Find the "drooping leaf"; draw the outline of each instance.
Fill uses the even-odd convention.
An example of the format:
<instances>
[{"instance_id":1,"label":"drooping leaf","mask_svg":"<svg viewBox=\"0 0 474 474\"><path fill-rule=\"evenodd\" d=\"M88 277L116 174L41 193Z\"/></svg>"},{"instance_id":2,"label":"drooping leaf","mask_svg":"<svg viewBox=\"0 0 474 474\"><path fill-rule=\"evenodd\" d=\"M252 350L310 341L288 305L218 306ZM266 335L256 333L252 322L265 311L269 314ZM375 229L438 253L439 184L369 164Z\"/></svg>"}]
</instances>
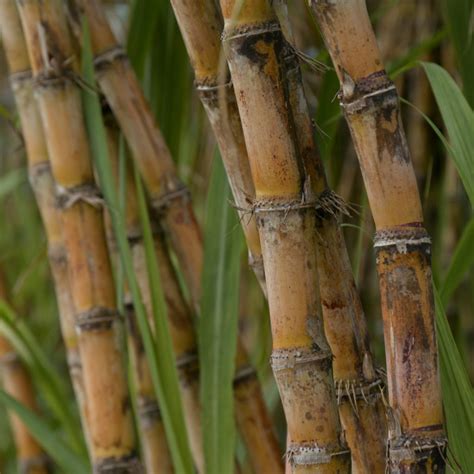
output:
<instances>
[{"instance_id":1,"label":"drooping leaf","mask_svg":"<svg viewBox=\"0 0 474 474\"><path fill-rule=\"evenodd\" d=\"M474 31L473 27L474 17L474 3L470 0L455 0L457 1L442 0L443 12L445 21L448 27L449 33L453 43L460 69L463 82L465 95L471 107L474 107Z\"/></svg>"},{"instance_id":2,"label":"drooping leaf","mask_svg":"<svg viewBox=\"0 0 474 474\"><path fill-rule=\"evenodd\" d=\"M230 192L223 166L220 159L215 158L207 204L204 246L204 267L202 283L201 317L199 323L199 332L201 371L201 397L203 416L204 449L207 474L231 474L234 470L235 430L233 404L233 381L235 366L239 292L239 279L241 244L240 228L235 211L229 204Z\"/></svg>"},{"instance_id":3,"label":"drooping leaf","mask_svg":"<svg viewBox=\"0 0 474 474\"><path fill-rule=\"evenodd\" d=\"M458 350L445 314L442 301L435 288L437 334L440 359L440 366L444 408L446 417L446 423L449 445L449 457L454 470L467 473L474 472L474 451L472 447L474 439L474 392L461 356Z\"/></svg>"},{"instance_id":4,"label":"drooping leaf","mask_svg":"<svg viewBox=\"0 0 474 474\"><path fill-rule=\"evenodd\" d=\"M68 446L55 431L52 430L44 420L9 395L4 391L0 389L0 402L5 405L7 409L15 413L23 422L33 436L44 449L49 456L61 467L63 472L74 474L86 474L90 472L90 468L84 458L80 457L72 450Z\"/></svg>"},{"instance_id":5,"label":"drooping leaf","mask_svg":"<svg viewBox=\"0 0 474 474\"><path fill-rule=\"evenodd\" d=\"M128 241L121 206L113 178L112 170L108 155L107 139L102 116L99 98L94 89L83 90L83 100L92 154L97 168L100 184L110 215L122 265L131 292L134 308L148 361L154 389L159 402L170 451L176 471L185 474L191 474L194 469L185 427L180 400L180 395L176 388L177 373L174 364L169 364L174 358L172 353L165 355L161 351L172 346L170 342L160 349L160 354L153 336L136 276L134 272L131 250ZM86 20L84 21L83 36L83 75L89 84L95 84L95 79L89 31ZM160 371L160 364L167 360L169 365ZM169 332L164 332L160 337L169 337ZM159 286L159 282L152 281L152 286Z\"/></svg>"},{"instance_id":6,"label":"drooping leaf","mask_svg":"<svg viewBox=\"0 0 474 474\"><path fill-rule=\"evenodd\" d=\"M423 62L422 64L425 70L433 91L445 125L447 130L452 150L451 154L472 206L474 206L474 113L457 85L448 73L441 67L433 63Z\"/></svg>"},{"instance_id":7,"label":"drooping leaf","mask_svg":"<svg viewBox=\"0 0 474 474\"><path fill-rule=\"evenodd\" d=\"M443 280L440 293L443 304L445 305L449 302L450 298L463 279L465 275L474 263L474 218L472 218L464 229L461 237L457 245L448 270Z\"/></svg>"}]
</instances>

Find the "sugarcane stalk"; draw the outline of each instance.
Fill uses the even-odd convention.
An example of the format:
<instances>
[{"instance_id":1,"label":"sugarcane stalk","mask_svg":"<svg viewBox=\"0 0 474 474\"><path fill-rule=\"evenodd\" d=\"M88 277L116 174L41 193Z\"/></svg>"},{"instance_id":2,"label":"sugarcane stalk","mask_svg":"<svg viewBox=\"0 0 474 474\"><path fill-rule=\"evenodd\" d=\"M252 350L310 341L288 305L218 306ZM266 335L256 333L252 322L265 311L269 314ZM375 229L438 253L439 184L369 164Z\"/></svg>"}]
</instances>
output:
<instances>
[{"instance_id":1,"label":"sugarcane stalk","mask_svg":"<svg viewBox=\"0 0 474 474\"><path fill-rule=\"evenodd\" d=\"M342 443L331 366L332 355L324 335L319 298L316 247L317 196L310 185L311 179L299 154L280 60L287 46L270 2L261 0L242 2L222 0L221 6L225 22L224 44L241 118L257 198L252 206L256 216L262 248L273 337L272 365L286 416L289 440L287 450L292 472L350 472L350 454Z\"/></svg>"},{"instance_id":2,"label":"sugarcane stalk","mask_svg":"<svg viewBox=\"0 0 474 474\"><path fill-rule=\"evenodd\" d=\"M393 84L386 74L364 1L309 1L318 21L341 84L340 99L358 156L376 228L375 243L379 279L387 361L389 397L392 421L389 431L389 465L392 472L444 472L445 446L441 392L439 378L430 257L431 241L424 227L420 198L400 115L398 95Z\"/></svg>"},{"instance_id":3,"label":"sugarcane stalk","mask_svg":"<svg viewBox=\"0 0 474 474\"><path fill-rule=\"evenodd\" d=\"M252 180L236 101L226 64L221 61L221 51L220 34L223 26L219 11L215 4L206 0L187 2L180 0L170 0L194 70L196 87L214 132L236 204L237 209L246 209L255 196L255 191ZM240 217L249 252L249 262L263 290L266 292L260 242L254 216L245 215L240 210ZM225 100L225 107L222 106L221 100Z\"/></svg>"},{"instance_id":4,"label":"sugarcane stalk","mask_svg":"<svg viewBox=\"0 0 474 474\"><path fill-rule=\"evenodd\" d=\"M299 153L310 176L313 190L320 198L323 209L317 221L317 243L319 284L325 333L333 355L333 368L340 418L347 443L351 451L353 473L382 472L385 468L387 427L383 397L384 384L380 371L375 369L370 348L367 324L356 286L342 230L339 225L340 214L347 212L344 203L329 189L322 162L315 143L313 126L306 102L299 61L293 47L289 47L282 57L288 95ZM273 4L287 40L294 44L285 0L275 0Z\"/></svg>"},{"instance_id":5,"label":"sugarcane stalk","mask_svg":"<svg viewBox=\"0 0 474 474\"><path fill-rule=\"evenodd\" d=\"M127 386L120 345L119 324L114 287L102 220L101 199L94 182L87 138L82 111L74 57L62 3L58 0L43 1L22 0L17 2L21 17L34 77L35 94L39 104L52 170L58 189L58 207L61 219L74 309L78 343L82 361L89 443L94 472L112 472L123 473L136 472L141 468L136 456L134 434Z\"/></svg>"},{"instance_id":6,"label":"sugarcane stalk","mask_svg":"<svg viewBox=\"0 0 474 474\"><path fill-rule=\"evenodd\" d=\"M8 340L4 337L0 335L0 373L3 390L9 395L31 411L36 412L37 408L33 386L30 376L18 355ZM28 429L17 415L9 411L8 415L11 425L16 451L18 466L18 471L24 474L46 474L51 472L48 458L37 441L30 433ZM0 300L8 301L7 290L3 275L0 272Z\"/></svg>"},{"instance_id":7,"label":"sugarcane stalk","mask_svg":"<svg viewBox=\"0 0 474 474\"><path fill-rule=\"evenodd\" d=\"M200 414L199 391L199 375L196 343L191 313L182 293L177 276L169 255L163 232L155 224L154 233L154 247L160 273L160 278L167 307L170 332L176 360L187 429L194 461L199 472L204 473L204 465ZM149 436L156 437L158 428L161 423L158 404L155 396L140 334L136 322L130 295L125 292L125 308L129 330L131 352L134 359L139 411L139 418L142 435L145 461L148 472L163 472L163 460L157 451L153 439L145 440ZM152 315L152 306L146 258L135 183L133 171L127 162L126 166L125 185L127 198L125 216L128 239L131 246L134 266L141 292L148 315ZM113 118L106 119L109 150L109 154L116 181L119 181L118 129Z\"/></svg>"},{"instance_id":8,"label":"sugarcane stalk","mask_svg":"<svg viewBox=\"0 0 474 474\"><path fill-rule=\"evenodd\" d=\"M104 15L99 0L76 0L71 11L71 16L75 23L79 23L78 12L83 12L87 16L95 55L95 64L99 84L129 144L142 176L154 209L158 211L160 224L167 235L179 262L195 308L199 308L203 255L201 231L193 212L189 192L179 180L171 157L141 90L137 79L122 48L118 45ZM270 418L267 412L255 370L250 366L242 344L238 344L234 387L237 424L251 457L261 456L259 449L265 443L265 453L274 452L275 440L270 426Z\"/></svg>"},{"instance_id":9,"label":"sugarcane stalk","mask_svg":"<svg viewBox=\"0 0 474 474\"><path fill-rule=\"evenodd\" d=\"M160 217L160 222L169 236L179 261L184 263L182 269L194 301L199 301L200 271L202 264L202 240L200 230L193 212L188 190L179 179L172 157L161 132L158 127L135 74L124 50L118 43L104 14L100 1L96 0L77 0L70 10L73 18L82 12L87 16L90 30L92 46L95 57L96 78L126 138L144 181L150 199L153 207ZM81 20L77 17L72 20L80 26Z\"/></svg>"},{"instance_id":10,"label":"sugarcane stalk","mask_svg":"<svg viewBox=\"0 0 474 474\"><path fill-rule=\"evenodd\" d=\"M195 74L196 86L217 140L237 208L241 209L240 216L249 251L249 262L255 273L263 291L266 292L260 241L254 217L242 211L253 201L255 194L237 105L227 69L222 73L221 68L220 53L221 49L220 34L223 26L219 11L214 3L204 0L185 2L181 0L172 0L172 5L188 51ZM271 421L267 416L263 406L257 409L258 418L248 410L248 393L254 392L257 400L261 400L258 384L249 380L245 386L236 385L237 412L248 411L245 423L239 422L239 426L248 447L251 451L250 460L255 472L282 472L280 448L274 435ZM251 428L251 418L260 420L263 431L268 434L262 438L257 430ZM225 101L226 106L222 107L221 99Z\"/></svg>"},{"instance_id":11,"label":"sugarcane stalk","mask_svg":"<svg viewBox=\"0 0 474 474\"><path fill-rule=\"evenodd\" d=\"M33 95L33 78L18 11L14 0L3 0L0 4L0 29L2 33L3 44L10 71L10 80L21 122L27 157L30 183L33 189L46 233L48 245L48 259L54 283L60 318L61 333L66 350L67 363L82 422L84 433L87 441L87 427L84 422L85 399L82 375L82 368L74 323L74 311L68 278L67 262L62 233L60 217L56 208L56 198L55 185L51 173L47 148L38 108Z\"/></svg>"}]
</instances>

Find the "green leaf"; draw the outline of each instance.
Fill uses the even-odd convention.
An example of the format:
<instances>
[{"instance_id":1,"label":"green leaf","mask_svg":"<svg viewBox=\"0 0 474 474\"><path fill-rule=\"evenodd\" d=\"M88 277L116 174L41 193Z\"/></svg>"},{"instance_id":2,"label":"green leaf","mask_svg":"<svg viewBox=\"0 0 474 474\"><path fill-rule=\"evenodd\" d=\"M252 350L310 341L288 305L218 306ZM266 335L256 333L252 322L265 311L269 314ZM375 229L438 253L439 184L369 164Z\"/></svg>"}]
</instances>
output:
<instances>
[{"instance_id":1,"label":"green leaf","mask_svg":"<svg viewBox=\"0 0 474 474\"><path fill-rule=\"evenodd\" d=\"M474 440L474 392L461 356L458 350L445 314L442 301L435 288L436 316L437 334L440 357L440 367L444 406L449 445L449 457L454 470L460 472L470 473L474 472L474 452L472 448Z\"/></svg>"},{"instance_id":2,"label":"green leaf","mask_svg":"<svg viewBox=\"0 0 474 474\"><path fill-rule=\"evenodd\" d=\"M97 168L101 188L110 214L122 264L129 286L132 297L135 313L148 361L154 389L160 405L166 434L171 454L176 472L185 474L194 472L193 462L188 443L180 399L180 395L176 388L177 377L173 354L160 352L169 349L171 343L160 348L159 354L150 326L136 276L134 270L131 251L127 238L123 211L115 185L111 165L109 160L106 133L104 126L99 98L96 92L88 89L83 91L83 101L92 154ZM95 78L89 31L86 20L83 29L83 74L86 81L90 84L96 84ZM160 341L169 336L169 332L164 331L159 337ZM152 281L152 287L160 283ZM168 324L164 315L164 320L163 324Z\"/></svg>"},{"instance_id":3,"label":"green leaf","mask_svg":"<svg viewBox=\"0 0 474 474\"><path fill-rule=\"evenodd\" d=\"M443 304L445 305L449 302L450 298L463 279L465 275L474 263L474 250L473 246L474 238L474 218L472 218L464 229L461 237L457 245L448 270L444 279L444 282L441 288L440 293Z\"/></svg>"},{"instance_id":4,"label":"green leaf","mask_svg":"<svg viewBox=\"0 0 474 474\"><path fill-rule=\"evenodd\" d=\"M229 206L230 192L223 166L220 159L215 159L213 169L207 205L204 246L204 268L202 282L203 293L201 303L201 317L199 323L200 358L201 364L201 398L203 413L204 450L207 474L225 474L234 472L235 429L234 420L233 393L238 315L240 258L242 240L238 221L235 210Z\"/></svg>"},{"instance_id":5,"label":"green leaf","mask_svg":"<svg viewBox=\"0 0 474 474\"><path fill-rule=\"evenodd\" d=\"M155 332L156 358L157 372L159 376L158 392L159 405L167 408L161 410L165 424L173 427L173 437L172 442L176 444L176 449L184 453L189 451L189 445L180 392L179 380L168 321L168 314L160 276L151 225L142 182L137 168L135 165L135 177L141 222L143 231L143 241L145 249ZM189 470L193 460L189 459Z\"/></svg>"},{"instance_id":6,"label":"green leaf","mask_svg":"<svg viewBox=\"0 0 474 474\"><path fill-rule=\"evenodd\" d=\"M472 0L455 0L457 1L442 0L443 12L444 18L449 30L456 54L464 86L464 91L469 104L474 108L474 31L473 27L474 15L474 4Z\"/></svg>"},{"instance_id":7,"label":"green leaf","mask_svg":"<svg viewBox=\"0 0 474 474\"><path fill-rule=\"evenodd\" d=\"M0 178L0 200L4 198L22 184L26 182L27 178L26 169L16 169L4 175Z\"/></svg>"},{"instance_id":8,"label":"green leaf","mask_svg":"<svg viewBox=\"0 0 474 474\"><path fill-rule=\"evenodd\" d=\"M422 62L422 64L428 77L449 136L452 150L451 154L454 161L471 203L474 208L474 132L474 113L457 85L447 72L441 67L433 63Z\"/></svg>"},{"instance_id":9,"label":"green leaf","mask_svg":"<svg viewBox=\"0 0 474 474\"><path fill-rule=\"evenodd\" d=\"M54 461L61 467L63 471L72 474L86 474L90 472L90 468L83 458L74 453L64 442L47 424L44 420L9 395L4 391L0 389L0 401L5 405L7 409L14 412L22 421L28 429L28 430Z\"/></svg>"}]
</instances>

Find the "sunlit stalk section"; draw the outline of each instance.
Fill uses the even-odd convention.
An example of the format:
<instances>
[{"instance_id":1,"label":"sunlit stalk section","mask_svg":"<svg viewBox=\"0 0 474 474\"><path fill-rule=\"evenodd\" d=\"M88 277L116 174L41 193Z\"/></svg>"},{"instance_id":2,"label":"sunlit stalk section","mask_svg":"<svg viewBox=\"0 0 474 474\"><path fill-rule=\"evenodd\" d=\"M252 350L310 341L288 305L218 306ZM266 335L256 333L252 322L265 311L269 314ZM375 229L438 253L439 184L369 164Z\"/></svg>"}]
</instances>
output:
<instances>
[{"instance_id":1,"label":"sunlit stalk section","mask_svg":"<svg viewBox=\"0 0 474 474\"><path fill-rule=\"evenodd\" d=\"M82 421L84 421L85 399L82 375L82 369L74 324L74 313L68 275L66 253L64 247L60 217L56 205L56 197L55 184L51 174L49 159L38 107L33 95L33 77L18 11L14 0L1 0L0 5L0 26L4 48L10 72L10 80L20 118L27 156L30 182L34 192L47 237L49 263L54 282L60 318L61 331L66 353L69 370ZM83 428L86 432L87 427L83 422Z\"/></svg>"},{"instance_id":2,"label":"sunlit stalk section","mask_svg":"<svg viewBox=\"0 0 474 474\"><path fill-rule=\"evenodd\" d=\"M430 258L431 242L423 224L422 210L415 176L401 121L397 91L385 72L364 0L344 1L310 0L338 74L341 85L340 99L358 155L376 228L375 245L379 275L387 361L391 423L389 435L389 466L392 472L444 472L445 446L442 405L439 379Z\"/></svg>"},{"instance_id":3,"label":"sunlit stalk section","mask_svg":"<svg viewBox=\"0 0 474 474\"><path fill-rule=\"evenodd\" d=\"M253 210L256 215L262 247L273 336L272 366L282 400L288 426L288 442L287 453L293 473L319 472L323 473L350 472L350 453L341 441L341 431L332 376L332 355L324 335L319 298L316 247L316 207L319 196L314 193L304 163L298 156L298 146L293 133L291 112L288 107L284 73L279 62L287 46L270 2L266 0L249 0L243 3L232 0L222 0L221 5L225 22L224 43L241 118L256 194Z\"/></svg>"},{"instance_id":4,"label":"sunlit stalk section","mask_svg":"<svg viewBox=\"0 0 474 474\"><path fill-rule=\"evenodd\" d=\"M194 70L196 87L216 137L237 208L245 209L254 198L255 194L236 101L226 62L222 60L220 34L223 28L221 16L216 4L208 0L198 0L194 2L188 2L181 0L172 0L171 2ZM239 213L249 251L249 261L263 289L265 288L262 256L260 242L254 216Z\"/></svg>"},{"instance_id":5,"label":"sunlit stalk section","mask_svg":"<svg viewBox=\"0 0 474 474\"><path fill-rule=\"evenodd\" d=\"M170 259L162 230L156 226L154 230L154 245L161 278L161 283L167 307L169 324L177 365L186 424L193 457L199 472L204 473L199 394L199 365L193 324L190 310L183 296L175 270ZM148 472L170 472L171 467L167 468L169 455L164 448L167 439L161 439L160 432L164 435L158 403L155 396L150 373L130 294L125 292L125 309L129 331L129 344L131 356L135 368L134 373L138 399L139 419L146 467ZM131 247L135 271L147 312L151 316L153 310L151 300L148 272L138 205L136 185L131 167L126 162L125 171L126 213L125 217L128 239ZM112 117L106 119L109 148L109 154L117 182L119 181L119 165L118 138L119 132ZM153 320L150 316L150 322L153 327Z\"/></svg>"},{"instance_id":6,"label":"sunlit stalk section","mask_svg":"<svg viewBox=\"0 0 474 474\"><path fill-rule=\"evenodd\" d=\"M158 127L135 74L121 45L117 42L105 16L99 0L74 0L77 9L70 8L73 16L83 12L88 19L93 50L95 57L94 62L97 80L126 138L143 179L154 209L159 214L164 230L168 233L174 250L177 255L194 301L199 300L200 274L202 263L202 242L200 230L193 212L189 192L179 178L170 152ZM76 22L80 29L81 18L77 17Z\"/></svg>"},{"instance_id":7,"label":"sunlit stalk section","mask_svg":"<svg viewBox=\"0 0 474 474\"><path fill-rule=\"evenodd\" d=\"M375 369L369 343L367 323L353 276L352 269L339 220L341 214L348 211L342 200L329 189L324 170L314 139L315 135L304 92L299 60L293 48L286 48L281 58L286 83L288 102L290 104L299 154L310 176L312 189L320 198L321 208L318 213L317 228L318 273L324 328L333 356L333 369L340 419L351 454L353 473L383 472L386 464L386 444L387 430L385 409L382 392L385 388L380 372ZM288 41L293 42L286 2L274 0L273 4Z\"/></svg>"},{"instance_id":8,"label":"sunlit stalk section","mask_svg":"<svg viewBox=\"0 0 474 474\"><path fill-rule=\"evenodd\" d=\"M221 45L220 36L223 26L220 13L215 3L208 0L199 0L192 2L173 0L172 5L186 45L196 77L196 86L215 134L237 206L242 209L248 207L255 195L238 109L227 67L220 72L222 64L220 60ZM250 455L250 460L256 472L268 472L277 473L283 470L281 453L273 431L272 423L263 405L259 385L251 377L246 382L236 383L236 408L238 424ZM265 289L265 283L260 241L254 217L241 212L241 219L249 251L249 260L262 288ZM239 359L245 369L245 360ZM259 424L253 427L252 420ZM250 397L254 400L253 404L249 403Z\"/></svg>"},{"instance_id":9,"label":"sunlit stalk section","mask_svg":"<svg viewBox=\"0 0 474 474\"><path fill-rule=\"evenodd\" d=\"M194 307L199 307L203 255L201 231L194 216L188 191L178 179L171 157L144 97L136 77L132 70L125 53L117 43L97 0L76 0L75 2L88 18L94 51L96 55L95 63L98 81L131 148L134 157L138 165L154 207L160 213L163 229L168 235L177 257L192 298ZM270 446L274 441L274 436L269 425L269 416L266 409L255 370L250 366L242 344L239 344L234 387L237 424L250 454L261 445L256 441L269 438ZM76 23L81 20L76 17Z\"/></svg>"},{"instance_id":10,"label":"sunlit stalk section","mask_svg":"<svg viewBox=\"0 0 474 474\"><path fill-rule=\"evenodd\" d=\"M37 411L34 389L30 376L15 350L5 337L0 336L0 371L1 385L4 391L9 395L31 411ZM29 432L27 428L17 415L10 412L8 414L11 425L16 451L18 466L18 472L26 474L47 474L51 472L47 457L36 440ZM0 272L0 300L7 301L8 299L7 290L3 276Z\"/></svg>"},{"instance_id":11,"label":"sunlit stalk section","mask_svg":"<svg viewBox=\"0 0 474 474\"><path fill-rule=\"evenodd\" d=\"M75 60L66 23L63 1L55 0L23 0L18 2L34 77L35 92L38 101L54 178L57 184L59 209L69 270L69 279L73 300L78 342L82 361L89 443L94 472L130 473L140 469L135 452L135 442L125 375L121 351L115 293L102 218L102 201L94 182L75 66Z\"/></svg>"}]
</instances>

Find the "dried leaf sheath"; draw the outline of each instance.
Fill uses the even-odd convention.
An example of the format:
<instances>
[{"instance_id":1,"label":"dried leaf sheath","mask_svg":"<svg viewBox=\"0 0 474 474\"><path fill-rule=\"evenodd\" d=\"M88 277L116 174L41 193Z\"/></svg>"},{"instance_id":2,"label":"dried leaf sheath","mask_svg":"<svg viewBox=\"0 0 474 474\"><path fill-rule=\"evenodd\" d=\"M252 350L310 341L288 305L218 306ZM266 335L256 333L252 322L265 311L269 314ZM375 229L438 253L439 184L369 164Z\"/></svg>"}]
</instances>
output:
<instances>
[{"instance_id":1,"label":"dried leaf sheath","mask_svg":"<svg viewBox=\"0 0 474 474\"><path fill-rule=\"evenodd\" d=\"M82 376L82 369L74 324L74 314L68 278L67 264L59 215L56 206L56 195L54 181L52 177L43 129L37 105L33 95L33 79L26 46L17 8L14 0L1 0L0 19L3 42L11 75L10 79L21 122L26 148L30 180L42 218L47 237L49 262L54 282L60 317L61 332L66 349L69 370L82 421L84 420L85 400ZM87 427L83 424L83 428L87 439Z\"/></svg>"},{"instance_id":2,"label":"dried leaf sheath","mask_svg":"<svg viewBox=\"0 0 474 474\"><path fill-rule=\"evenodd\" d=\"M29 0L18 2L35 80L35 90L39 105L54 177L58 186L64 240L69 266L69 273L75 311L75 319L83 368L83 375L87 404L86 413L90 442L90 450L95 472L134 472L139 466L135 454L135 443L125 376L122 360L114 287L106 244L98 193L94 185L88 145L82 112L79 89L75 81L74 59L66 25L62 2L58 0L44 1Z\"/></svg>"},{"instance_id":3,"label":"dried leaf sheath","mask_svg":"<svg viewBox=\"0 0 474 474\"><path fill-rule=\"evenodd\" d=\"M273 337L272 365L287 419L289 438L288 453L293 472L350 472L350 458L348 450L341 444L339 422L331 366L332 356L324 336L320 311L316 254L316 215L314 208L317 197L305 183L309 181L303 162L298 158L297 146L290 128L292 119L287 107L283 76L278 62L285 44L269 1L246 1L238 14L234 16L235 2L222 0L221 4L225 21L224 42L242 122L256 194L256 214L263 253Z\"/></svg>"},{"instance_id":4,"label":"dried leaf sheath","mask_svg":"<svg viewBox=\"0 0 474 474\"><path fill-rule=\"evenodd\" d=\"M445 463L443 453L445 442L437 357L430 261L430 240L423 226L422 210L414 172L401 121L398 97L395 87L386 75L364 1L358 0L353 2L335 1L310 1L319 23L341 83L341 101L359 159L377 231L375 239L386 347L390 406L392 410L392 424L389 435L390 465L393 472L443 472Z\"/></svg>"},{"instance_id":5,"label":"dried leaf sheath","mask_svg":"<svg viewBox=\"0 0 474 474\"><path fill-rule=\"evenodd\" d=\"M0 373L3 390L13 398L32 411L36 411L37 409L34 391L30 376L14 349L6 338L0 335ZM48 460L42 449L36 440L29 432L21 420L14 413L8 413L14 438L19 472L27 474L46 474L50 472ZM3 276L0 272L0 300L7 300L7 291ZM2 4L1 14L5 11Z\"/></svg>"},{"instance_id":6,"label":"dried leaf sheath","mask_svg":"<svg viewBox=\"0 0 474 474\"><path fill-rule=\"evenodd\" d=\"M183 405L191 448L194 460L199 472L204 472L203 450L201 440L201 429L199 391L199 373L196 343L190 309L185 301L172 263L168 254L168 250L162 230L156 227L154 235L155 251L161 278L161 282L167 306L169 324L174 351L177 361ZM154 392L142 341L136 324L133 306L130 295L125 294L127 317L131 339L132 355L135 359L140 421L143 436L157 436L159 417L159 409ZM132 250L134 266L144 303L152 322L152 307L147 265L138 205L136 185L131 167L127 166L125 181L127 199L126 204L126 224L128 237ZM107 121L107 130L109 146L109 154L117 182L119 178L118 130L115 126L114 120L110 117ZM163 468L163 461L151 439L145 453L146 464L148 472L161 472Z\"/></svg>"}]
</instances>

